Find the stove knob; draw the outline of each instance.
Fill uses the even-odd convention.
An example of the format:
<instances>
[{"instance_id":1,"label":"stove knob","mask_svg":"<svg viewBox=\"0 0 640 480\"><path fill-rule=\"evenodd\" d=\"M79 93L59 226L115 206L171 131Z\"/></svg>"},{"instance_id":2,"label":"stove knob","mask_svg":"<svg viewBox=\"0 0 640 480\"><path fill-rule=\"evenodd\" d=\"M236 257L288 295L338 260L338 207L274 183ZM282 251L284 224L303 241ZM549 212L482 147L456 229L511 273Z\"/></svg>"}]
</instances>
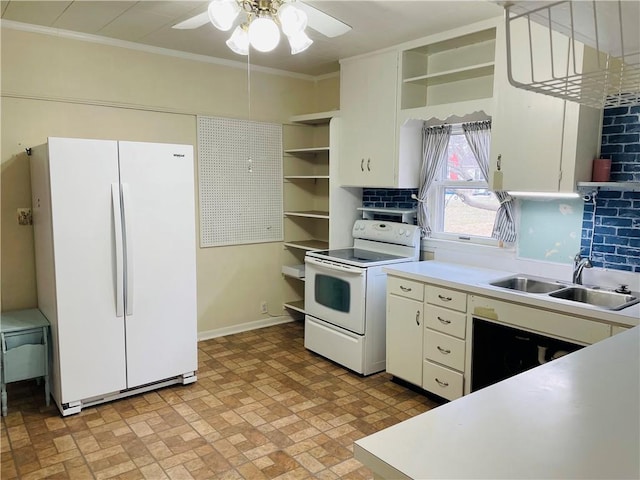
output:
<instances>
[{"instance_id":1,"label":"stove knob","mask_svg":"<svg viewBox=\"0 0 640 480\"><path fill-rule=\"evenodd\" d=\"M406 232L406 236L409 237L410 237L411 233L408 229Z\"/></svg>"},{"instance_id":2,"label":"stove knob","mask_svg":"<svg viewBox=\"0 0 640 480\"><path fill-rule=\"evenodd\" d=\"M399 235L401 235L401 236L405 234L405 230L402 228L401 227L398 231Z\"/></svg>"}]
</instances>

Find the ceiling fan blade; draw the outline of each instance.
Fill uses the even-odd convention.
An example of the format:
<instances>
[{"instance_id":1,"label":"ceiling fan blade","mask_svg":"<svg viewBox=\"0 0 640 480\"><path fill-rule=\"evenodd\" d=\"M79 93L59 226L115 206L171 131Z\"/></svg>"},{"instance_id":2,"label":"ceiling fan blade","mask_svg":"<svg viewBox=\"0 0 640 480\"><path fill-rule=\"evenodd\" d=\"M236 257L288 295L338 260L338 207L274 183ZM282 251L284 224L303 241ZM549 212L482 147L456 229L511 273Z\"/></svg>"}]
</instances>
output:
<instances>
[{"instance_id":1,"label":"ceiling fan blade","mask_svg":"<svg viewBox=\"0 0 640 480\"><path fill-rule=\"evenodd\" d=\"M326 36L332 38L345 34L352 29L352 27L321 11L307 4L300 1L296 1L295 5L306 13L308 18L308 26L313 29Z\"/></svg>"},{"instance_id":2,"label":"ceiling fan blade","mask_svg":"<svg viewBox=\"0 0 640 480\"><path fill-rule=\"evenodd\" d=\"M209 16L207 11L204 12L188 19L178 23L172 26L172 28L177 29L193 29L198 28L204 25L210 21Z\"/></svg>"}]
</instances>

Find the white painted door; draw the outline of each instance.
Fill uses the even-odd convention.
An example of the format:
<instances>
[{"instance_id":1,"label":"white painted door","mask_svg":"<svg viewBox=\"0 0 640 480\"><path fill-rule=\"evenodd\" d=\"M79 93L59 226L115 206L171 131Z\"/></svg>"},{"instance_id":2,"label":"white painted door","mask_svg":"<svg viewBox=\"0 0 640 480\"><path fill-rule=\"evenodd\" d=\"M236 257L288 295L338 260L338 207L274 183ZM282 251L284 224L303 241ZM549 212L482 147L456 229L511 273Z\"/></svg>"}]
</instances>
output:
<instances>
[{"instance_id":1,"label":"white painted door","mask_svg":"<svg viewBox=\"0 0 640 480\"><path fill-rule=\"evenodd\" d=\"M196 278L195 271L195 221L193 151L191 146L126 142L119 142L121 180L123 192L126 263L125 287L127 376L129 388L197 370Z\"/></svg>"},{"instance_id":2,"label":"white painted door","mask_svg":"<svg viewBox=\"0 0 640 480\"><path fill-rule=\"evenodd\" d=\"M422 349L423 345L424 313L423 302L394 295L387 295L386 337L386 371L391 374L418 386L422 386L422 368L423 360Z\"/></svg>"},{"instance_id":3,"label":"white painted door","mask_svg":"<svg viewBox=\"0 0 640 480\"><path fill-rule=\"evenodd\" d=\"M340 183L344 185L365 186L383 186L392 187L397 184L396 121L398 62L398 52L386 52L343 63L341 67L341 113L344 129L340 160Z\"/></svg>"},{"instance_id":4,"label":"white painted door","mask_svg":"<svg viewBox=\"0 0 640 480\"><path fill-rule=\"evenodd\" d=\"M124 317L117 317L116 310L117 301L122 299L117 288L118 281L117 230L120 201L118 193L118 164L117 143L113 141L49 138L49 167L50 171L52 223L58 326L57 350L59 355L61 402L66 403L121 390L126 388L124 345Z\"/></svg>"},{"instance_id":5,"label":"white painted door","mask_svg":"<svg viewBox=\"0 0 640 480\"><path fill-rule=\"evenodd\" d=\"M492 134L490 152L490 183L493 189L501 190L539 191L554 192L559 190L563 135L564 111L565 104L564 100L514 87L508 82L506 59L506 44L504 26L499 26L497 34L494 85L495 110L492 120ZM516 79L528 75L531 69L529 55L514 53L512 57L514 75ZM517 53L519 46L528 45L528 29L523 25L515 22L512 26L512 45ZM534 58L538 69L550 65L549 52L541 49ZM532 31L544 40L544 35L548 35L548 30L538 24L532 23Z\"/></svg>"}]
</instances>

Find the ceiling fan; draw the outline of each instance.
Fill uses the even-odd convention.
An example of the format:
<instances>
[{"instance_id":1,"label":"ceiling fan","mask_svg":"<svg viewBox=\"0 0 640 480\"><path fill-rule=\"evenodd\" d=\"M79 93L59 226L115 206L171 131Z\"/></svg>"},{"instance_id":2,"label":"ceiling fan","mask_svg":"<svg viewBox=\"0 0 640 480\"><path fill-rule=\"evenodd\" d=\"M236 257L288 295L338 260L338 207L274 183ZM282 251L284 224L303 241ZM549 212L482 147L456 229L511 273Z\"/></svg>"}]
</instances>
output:
<instances>
[{"instance_id":1,"label":"ceiling fan","mask_svg":"<svg viewBox=\"0 0 640 480\"><path fill-rule=\"evenodd\" d=\"M309 47L314 42L303 32L307 26L330 38L340 36L351 30L350 26L300 0L212 0L207 11L173 25L173 29L193 29L198 28L210 22L220 30L227 31L237 25L231 37L226 43L237 54L248 55L249 44L260 51L266 52L274 49L279 40L278 24L289 40L292 55L298 53Z\"/></svg>"}]
</instances>

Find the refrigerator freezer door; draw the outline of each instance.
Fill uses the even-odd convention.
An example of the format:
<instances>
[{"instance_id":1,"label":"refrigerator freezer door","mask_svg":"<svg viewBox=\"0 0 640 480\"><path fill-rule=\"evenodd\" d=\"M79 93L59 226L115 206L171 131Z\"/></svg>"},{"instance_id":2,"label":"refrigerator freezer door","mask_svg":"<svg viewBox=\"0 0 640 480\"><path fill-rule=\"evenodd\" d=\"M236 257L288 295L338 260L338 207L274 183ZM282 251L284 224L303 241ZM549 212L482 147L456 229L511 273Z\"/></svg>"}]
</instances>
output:
<instances>
[{"instance_id":1,"label":"refrigerator freezer door","mask_svg":"<svg viewBox=\"0 0 640 480\"><path fill-rule=\"evenodd\" d=\"M125 256L130 258L125 267L126 348L128 388L134 387L197 370L197 319L196 315L195 222L193 154L191 146L129 142L119 142L121 180L124 194Z\"/></svg>"},{"instance_id":2,"label":"refrigerator freezer door","mask_svg":"<svg viewBox=\"0 0 640 480\"><path fill-rule=\"evenodd\" d=\"M125 342L124 317L116 317L116 249L113 205L120 201L112 198L112 184L119 182L118 169L117 142L96 140L49 138L49 162L51 189L51 206L55 277L57 297L57 325L52 326L57 344L59 378L55 379L61 392L61 404L126 389L126 370L123 352Z\"/></svg>"}]
</instances>

